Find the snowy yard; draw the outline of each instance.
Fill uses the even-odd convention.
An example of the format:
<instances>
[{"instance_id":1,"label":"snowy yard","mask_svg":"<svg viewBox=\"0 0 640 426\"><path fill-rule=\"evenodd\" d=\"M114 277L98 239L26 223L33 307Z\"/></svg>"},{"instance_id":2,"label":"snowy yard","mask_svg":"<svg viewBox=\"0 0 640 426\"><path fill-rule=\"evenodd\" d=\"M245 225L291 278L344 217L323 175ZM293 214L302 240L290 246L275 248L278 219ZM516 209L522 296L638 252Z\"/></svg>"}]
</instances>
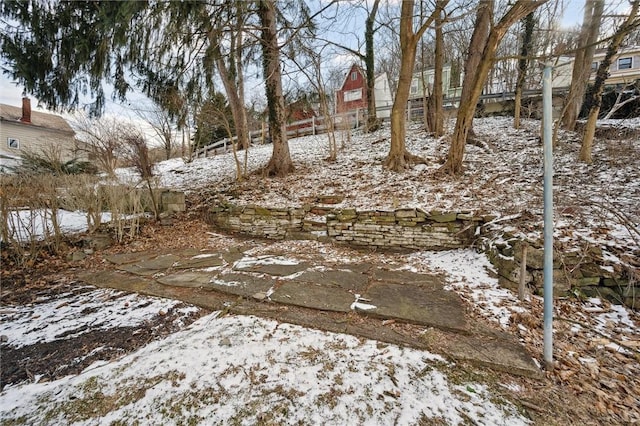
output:
<instances>
[{"instance_id":1,"label":"snowy yard","mask_svg":"<svg viewBox=\"0 0 640 426\"><path fill-rule=\"evenodd\" d=\"M414 424L434 418L443 424L459 424L471 419L477 424L526 424L527 420L519 414L513 405L491 393L484 384L465 380L453 381L446 375L453 367L436 355L345 335L327 333L253 317L236 316L219 318L216 312L201 318L183 330L110 363L96 363L78 375L66 377L53 382L25 384L5 389L0 396L0 409L5 420L11 418L22 424L108 424L117 423L169 424ZM508 388L518 386L508 382L501 384Z\"/></svg>"},{"instance_id":2,"label":"snowy yard","mask_svg":"<svg viewBox=\"0 0 640 426\"><path fill-rule=\"evenodd\" d=\"M137 327L169 321L171 328L134 350L99 361L104 347L95 347L95 361L78 371L46 382L36 375L4 387L0 393L0 419L3 424L450 424L568 424L628 423L640 421L640 330L638 313L597 299L561 299L556 306L556 369L539 380L519 378L457 364L430 353L341 334L324 332L255 317L222 315L169 300L86 287L32 299L29 304L5 303L0 304L2 351L78 338L87 333L131 328L129 339L136 340ZM185 163L175 158L157 165L164 186L186 190L199 203L215 195L239 203L273 206L302 205L321 195L340 195L345 198L337 207L392 209L398 206L433 210L462 209L496 215L495 238L506 232L536 240L542 233L542 148L536 140L537 121L527 122L524 131L512 130L508 118L477 119L475 129L487 146L467 146L466 173L458 179L440 177L436 172L446 151L447 139L433 140L417 127L409 129L408 149L429 161L401 175L386 171L380 166L388 148L388 128L372 135L355 134L334 163L327 163L326 136L305 137L289 142L297 173L286 178L266 179L254 175L237 184L230 154ZM591 245L601 247L613 262L628 265L640 256L640 242L633 229L640 224L640 146L635 139L597 141L593 166L576 163L577 141L574 135L562 133L556 157L556 237L561 248L572 251ZM372 253L308 242L251 242L255 256L274 251L302 257L306 251L320 253L328 259L355 259L376 264L393 263L397 268L444 273L450 287L466 301L473 315L517 336L537 361L542 357L542 301L534 296L521 303L513 293L501 288L486 257L471 250L401 254ZM232 237L211 234L190 240L203 247L241 244ZM249 149L249 170L255 170L268 160L272 146L260 146ZM631 221L625 224L612 212L617 209ZM621 124L639 129L640 120Z\"/></svg>"}]
</instances>

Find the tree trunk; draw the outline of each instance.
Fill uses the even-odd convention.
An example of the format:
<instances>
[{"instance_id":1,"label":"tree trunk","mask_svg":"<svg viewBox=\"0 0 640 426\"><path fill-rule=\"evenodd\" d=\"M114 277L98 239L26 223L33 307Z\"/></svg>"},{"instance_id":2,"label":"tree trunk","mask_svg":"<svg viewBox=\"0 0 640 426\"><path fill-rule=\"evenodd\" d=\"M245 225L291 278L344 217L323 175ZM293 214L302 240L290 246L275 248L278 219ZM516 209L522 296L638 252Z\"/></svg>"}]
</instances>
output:
<instances>
[{"instance_id":1,"label":"tree trunk","mask_svg":"<svg viewBox=\"0 0 640 426\"><path fill-rule=\"evenodd\" d=\"M477 75L477 71L482 61L487 59L492 60L492 58L486 58L482 56L489 36L495 4L495 0L480 0L473 33L470 42L467 57L465 64L465 75L463 80L460 104L472 102L472 88L474 79ZM468 123L470 132L473 132L472 127L474 115L473 113ZM487 79L486 75L480 89L480 93L482 93L482 88ZM477 104L477 98L473 105L473 110L475 113L475 108ZM490 66L488 73L493 69Z\"/></svg>"},{"instance_id":2,"label":"tree trunk","mask_svg":"<svg viewBox=\"0 0 640 426\"><path fill-rule=\"evenodd\" d=\"M421 160L420 158L407 152L405 147L406 125L406 109L409 96L411 83L415 60L418 39L413 32L413 18L414 0L405 0L402 4L400 26L400 41L402 58L396 94L392 108L391 115L391 144L390 151L384 163L384 167L390 170L397 171L402 171L410 167L411 163Z\"/></svg>"},{"instance_id":3,"label":"tree trunk","mask_svg":"<svg viewBox=\"0 0 640 426\"><path fill-rule=\"evenodd\" d=\"M580 35L580 47L575 56L570 88L565 103L564 113L562 119L563 127L567 130L575 130L577 119L583 104L584 97L588 86L589 76L591 72L591 66L600 29L605 0L586 0L583 22Z\"/></svg>"},{"instance_id":4,"label":"tree trunk","mask_svg":"<svg viewBox=\"0 0 640 426\"><path fill-rule=\"evenodd\" d=\"M222 28L212 28L209 34L209 43L215 55L215 64L224 87L232 114L236 129L237 145L237 149L247 149L249 144L247 115L244 104L244 83L241 60L242 60L243 39L242 34L244 21L241 13L243 5L238 1L236 4L238 15L231 39L229 50L226 60L221 48L222 39L221 32Z\"/></svg>"},{"instance_id":5,"label":"tree trunk","mask_svg":"<svg viewBox=\"0 0 640 426\"><path fill-rule=\"evenodd\" d=\"M377 116L375 97L375 74L374 69L375 65L374 46L374 28L375 20L380 0L375 0L365 23L365 55L364 59L366 72L366 78L367 82L366 89L368 109L366 130L370 132L376 131L380 125Z\"/></svg>"},{"instance_id":6,"label":"tree trunk","mask_svg":"<svg viewBox=\"0 0 640 426\"><path fill-rule=\"evenodd\" d=\"M263 64L265 83L265 89L268 105L269 131L273 146L272 156L268 163L263 170L264 174L271 176L284 176L293 171L294 167L290 155L286 132L285 105L282 88L280 61L280 49L278 42L276 24L276 9L275 0L259 0L258 5L258 11L262 25L261 40L263 55Z\"/></svg>"},{"instance_id":7,"label":"tree trunk","mask_svg":"<svg viewBox=\"0 0 640 426\"><path fill-rule=\"evenodd\" d=\"M579 160L588 164L591 164L593 160L592 157L593 140L595 135L596 125L600 109L600 105L590 108L581 146L581 149L579 155Z\"/></svg>"},{"instance_id":8,"label":"tree trunk","mask_svg":"<svg viewBox=\"0 0 640 426\"><path fill-rule=\"evenodd\" d=\"M443 89L443 77L442 77L444 62L444 47L443 32L442 28L443 24L442 17L443 12L442 1L439 1L436 7L438 8L437 15L435 22L435 48L434 79L432 95L429 99L429 128L435 137L441 137L444 133Z\"/></svg>"},{"instance_id":9,"label":"tree trunk","mask_svg":"<svg viewBox=\"0 0 640 426\"><path fill-rule=\"evenodd\" d=\"M593 89L587 101L590 106L587 123L583 137L581 148L579 156L579 160L589 164L592 162L592 150L596 124L601 106L605 82L607 78L610 65L619 48L629 32L640 24L640 21L636 20L640 6L640 0L636 0L632 2L631 9L626 19L616 31L610 40L606 55L598 68Z\"/></svg>"},{"instance_id":10,"label":"tree trunk","mask_svg":"<svg viewBox=\"0 0 640 426\"><path fill-rule=\"evenodd\" d=\"M494 5L494 0L482 0L479 5L472 37L469 45L462 88L460 103L457 114L456 122L447 159L441 170L447 173L455 175L463 173L462 163L466 141L472 128L476 106L481 93L490 68L486 63L493 61L492 57L482 56L486 48ZM486 68L485 74L481 77L479 68L481 64Z\"/></svg>"},{"instance_id":11,"label":"tree trunk","mask_svg":"<svg viewBox=\"0 0 640 426\"><path fill-rule=\"evenodd\" d=\"M249 128L246 108L244 102L244 78L242 62L243 60L243 52L244 42L243 37L244 19L236 18L236 48L232 60L235 60L235 65L237 85L237 91L239 103L238 107L238 117L234 117L235 126L238 139L238 145L240 149L248 150L250 143ZM245 5L243 1L239 0L236 4L239 16L243 16Z\"/></svg>"},{"instance_id":12,"label":"tree trunk","mask_svg":"<svg viewBox=\"0 0 640 426\"><path fill-rule=\"evenodd\" d=\"M239 149L245 149L248 145L248 126L246 122L246 114L244 111L244 105L239 93L239 88L227 69L224 60L221 56L217 56L216 63L219 75L224 87L236 127L237 145ZM229 59L233 61L235 59L231 58Z\"/></svg>"},{"instance_id":13,"label":"tree trunk","mask_svg":"<svg viewBox=\"0 0 640 426\"><path fill-rule=\"evenodd\" d=\"M475 109L493 62L498 45L510 27L517 21L549 0L536 1L532 0L519 0L512 5L500 21L493 27L486 36L486 29L491 23L491 16L494 4L494 0L486 0L481 2L478 12L477 25L472 37L472 41L469 47L469 59L466 67L461 100L451 144L445 164L441 167L441 171L448 174L457 175L461 174L463 170L463 161L465 144L471 130Z\"/></svg>"},{"instance_id":14,"label":"tree trunk","mask_svg":"<svg viewBox=\"0 0 640 426\"><path fill-rule=\"evenodd\" d=\"M524 89L529 60L528 58L532 48L533 32L535 24L534 13L529 13L524 19L524 28L522 44L520 55L521 56L518 61L518 73L515 90L514 123L514 129L520 129L522 93Z\"/></svg>"}]
</instances>

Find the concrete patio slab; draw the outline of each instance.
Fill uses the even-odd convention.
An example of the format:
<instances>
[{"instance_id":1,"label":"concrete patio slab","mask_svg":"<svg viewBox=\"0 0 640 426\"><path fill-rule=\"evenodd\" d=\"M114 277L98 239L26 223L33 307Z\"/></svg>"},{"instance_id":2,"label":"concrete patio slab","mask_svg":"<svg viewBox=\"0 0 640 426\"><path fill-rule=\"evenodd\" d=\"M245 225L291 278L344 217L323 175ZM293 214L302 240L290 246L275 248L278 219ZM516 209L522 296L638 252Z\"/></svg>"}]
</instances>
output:
<instances>
[{"instance_id":1,"label":"concrete patio slab","mask_svg":"<svg viewBox=\"0 0 640 426\"><path fill-rule=\"evenodd\" d=\"M271 288L275 286L276 281L271 278L255 277L247 274L235 273L221 274L214 277L208 285L208 287L217 291L229 294L246 297L254 297L263 300Z\"/></svg>"},{"instance_id":2,"label":"concrete patio slab","mask_svg":"<svg viewBox=\"0 0 640 426\"><path fill-rule=\"evenodd\" d=\"M435 288L425 289L418 286L376 282L361 296L369 301L365 302L376 307L362 311L364 314L398 319L412 323L460 332L466 332L470 330L465 318L465 313L459 297L453 292Z\"/></svg>"},{"instance_id":3,"label":"concrete patio slab","mask_svg":"<svg viewBox=\"0 0 640 426\"><path fill-rule=\"evenodd\" d=\"M157 278L158 282L164 285L192 288L211 288L211 281L215 275L211 273L194 271L195 272L183 272Z\"/></svg>"},{"instance_id":4,"label":"concrete patio slab","mask_svg":"<svg viewBox=\"0 0 640 426\"><path fill-rule=\"evenodd\" d=\"M313 270L303 272L302 274L295 278L295 281L312 283L324 286L333 286L359 293L365 289L369 281L369 277L363 273L353 272L349 270L326 270L322 271Z\"/></svg>"},{"instance_id":5,"label":"concrete patio slab","mask_svg":"<svg viewBox=\"0 0 640 426\"><path fill-rule=\"evenodd\" d=\"M283 282L269 298L274 302L298 306L326 311L343 312L350 312L350 306L355 300L355 296L348 291L339 287L295 280Z\"/></svg>"}]
</instances>

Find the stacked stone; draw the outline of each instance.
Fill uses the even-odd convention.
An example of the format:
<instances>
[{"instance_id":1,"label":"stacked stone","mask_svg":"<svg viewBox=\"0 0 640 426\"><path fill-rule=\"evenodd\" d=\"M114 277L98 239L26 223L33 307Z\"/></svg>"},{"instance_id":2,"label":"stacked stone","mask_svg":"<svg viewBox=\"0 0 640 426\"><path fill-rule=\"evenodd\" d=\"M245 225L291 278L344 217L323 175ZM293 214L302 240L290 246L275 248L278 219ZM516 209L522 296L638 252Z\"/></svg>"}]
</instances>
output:
<instances>
[{"instance_id":1,"label":"stacked stone","mask_svg":"<svg viewBox=\"0 0 640 426\"><path fill-rule=\"evenodd\" d=\"M606 264L601 247L591 247L587 251L575 252L554 253L553 266L553 274L554 296L565 296L571 293L588 297L601 297L618 304L623 304L636 309L640 308L640 289L626 278L622 270ZM511 237L497 244L486 245L485 249L491 262L496 268L498 272L500 285L506 288L517 290L519 283L524 242L515 237ZM542 242L527 242L525 282L537 295L543 295L543 280L544 252L542 248Z\"/></svg>"},{"instance_id":2,"label":"stacked stone","mask_svg":"<svg viewBox=\"0 0 640 426\"><path fill-rule=\"evenodd\" d=\"M321 206L308 206L287 209L250 206L221 205L210 209L209 221L217 227L231 232L273 239L320 239L333 240L359 247L423 249L445 249L466 247L470 245L482 218L476 217L468 212L458 213L433 211L428 213L418 209L399 209L392 211L358 211L354 209L334 209Z\"/></svg>"}]
</instances>

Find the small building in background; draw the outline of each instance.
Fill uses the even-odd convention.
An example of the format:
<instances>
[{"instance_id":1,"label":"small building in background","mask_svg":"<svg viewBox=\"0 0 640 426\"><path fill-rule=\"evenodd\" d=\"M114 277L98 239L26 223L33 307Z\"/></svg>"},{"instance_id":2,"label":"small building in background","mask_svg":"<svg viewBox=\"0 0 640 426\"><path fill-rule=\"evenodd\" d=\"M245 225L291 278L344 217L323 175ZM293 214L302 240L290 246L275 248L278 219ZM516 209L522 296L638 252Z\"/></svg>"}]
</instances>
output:
<instances>
[{"instance_id":1,"label":"small building in background","mask_svg":"<svg viewBox=\"0 0 640 426\"><path fill-rule=\"evenodd\" d=\"M421 99L425 97L429 97L432 92L433 94L433 87L435 76L435 68L430 68L421 71L415 72L412 76L409 99ZM451 87L451 74L452 70L450 65L445 65L442 69L442 91L444 99L459 97L461 94L462 87ZM462 82L463 75L459 78Z\"/></svg>"},{"instance_id":2,"label":"small building in background","mask_svg":"<svg viewBox=\"0 0 640 426\"><path fill-rule=\"evenodd\" d=\"M640 79L640 46L627 46L619 49L618 53L613 58L609 70L609 76L604 84L608 85L627 85L631 84L635 81ZM606 49L596 51L594 55L591 70L590 80L592 83L595 79L596 72L606 54Z\"/></svg>"},{"instance_id":3,"label":"small building in background","mask_svg":"<svg viewBox=\"0 0 640 426\"><path fill-rule=\"evenodd\" d=\"M54 114L32 111L30 99L25 97L22 101L22 107L0 104L0 166L13 166L18 163L23 153L31 153L67 161L78 157L76 146L75 132L64 118Z\"/></svg>"},{"instance_id":4,"label":"small building in background","mask_svg":"<svg viewBox=\"0 0 640 426\"><path fill-rule=\"evenodd\" d=\"M353 64L348 72L340 89L335 94L336 114L341 114L353 112L366 112L368 103L366 87L366 76L364 70L356 64ZM378 118L389 118L393 101L390 87L386 73L382 73L375 77L374 90L374 94L376 109L376 114Z\"/></svg>"}]
</instances>

